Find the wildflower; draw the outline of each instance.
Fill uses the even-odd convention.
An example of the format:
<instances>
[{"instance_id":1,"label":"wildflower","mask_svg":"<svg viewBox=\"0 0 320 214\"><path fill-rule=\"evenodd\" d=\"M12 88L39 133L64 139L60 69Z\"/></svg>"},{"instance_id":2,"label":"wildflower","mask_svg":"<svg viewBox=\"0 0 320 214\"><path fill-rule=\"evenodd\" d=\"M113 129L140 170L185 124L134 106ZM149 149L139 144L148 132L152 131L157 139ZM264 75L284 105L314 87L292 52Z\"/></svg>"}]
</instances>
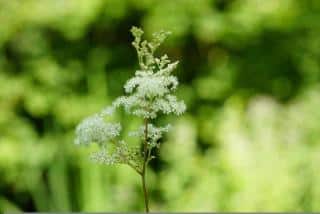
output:
<instances>
[{"instance_id":1,"label":"wildflower","mask_svg":"<svg viewBox=\"0 0 320 214\"><path fill-rule=\"evenodd\" d=\"M142 39L143 32L140 28L133 27L131 31L134 37L132 44L135 48L138 56L138 60L140 68L136 71L134 76L125 83L124 87L125 95L115 99L111 106L105 108L99 113L85 119L77 126L75 144L82 145L88 145L92 143L96 143L100 146L100 150L91 154L90 158L94 161L103 164L111 165L116 164L126 164L131 167L141 176L145 199L146 211L149 212L146 184L145 180L147 163L155 157L151 155L154 148L159 148L160 140L166 132L170 130L170 125L162 127L157 127L151 122L161 114L170 114L181 115L186 109L184 102L180 100L173 94L179 84L177 78L172 74L178 65L178 61L172 62L169 60L167 54L157 58L154 54L157 49L170 33L162 31L154 34L151 42ZM130 132L130 136L141 138L143 151L141 153L141 148L132 147L125 141L118 139L120 136L121 127L120 123L105 122L105 118L113 114L115 110L121 107L128 113L143 118L145 122L142 126L135 131Z\"/></svg>"}]
</instances>

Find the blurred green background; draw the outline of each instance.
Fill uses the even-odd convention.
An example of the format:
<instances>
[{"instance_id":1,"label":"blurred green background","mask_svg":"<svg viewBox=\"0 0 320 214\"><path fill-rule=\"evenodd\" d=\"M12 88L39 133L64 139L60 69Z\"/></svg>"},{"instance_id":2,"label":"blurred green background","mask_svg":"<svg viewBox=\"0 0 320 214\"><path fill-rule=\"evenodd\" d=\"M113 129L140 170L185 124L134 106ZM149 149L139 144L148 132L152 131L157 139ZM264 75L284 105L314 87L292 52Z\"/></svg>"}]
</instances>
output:
<instances>
[{"instance_id":1,"label":"blurred green background","mask_svg":"<svg viewBox=\"0 0 320 214\"><path fill-rule=\"evenodd\" d=\"M81 0L0 0L0 211L143 211L143 201L139 177L128 166L110 167L93 164L88 159L89 150L77 147L73 143L75 125L85 117L100 110L123 92L122 86L138 66L135 51L131 45L132 38L129 32L132 25L141 26L149 37L152 32L163 29L173 31L158 54L167 53L173 59L182 61L176 73L181 83L177 96L187 101L188 111L181 118L165 117L157 122L171 121L174 129L165 139L158 158L151 164L148 179L152 211L320 211L320 0ZM128 129L136 126L138 121L118 115L121 121L128 125Z\"/></svg>"}]
</instances>

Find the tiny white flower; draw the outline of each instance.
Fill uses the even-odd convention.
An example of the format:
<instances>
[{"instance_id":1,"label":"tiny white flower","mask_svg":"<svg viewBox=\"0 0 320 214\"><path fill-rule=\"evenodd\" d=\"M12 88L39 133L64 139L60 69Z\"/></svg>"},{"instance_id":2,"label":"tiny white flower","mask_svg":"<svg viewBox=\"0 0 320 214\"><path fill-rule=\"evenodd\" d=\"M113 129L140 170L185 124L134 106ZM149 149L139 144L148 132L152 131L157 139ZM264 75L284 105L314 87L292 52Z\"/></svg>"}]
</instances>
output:
<instances>
[{"instance_id":1,"label":"tiny white flower","mask_svg":"<svg viewBox=\"0 0 320 214\"><path fill-rule=\"evenodd\" d=\"M106 107L106 108L102 110L101 114L102 118L104 116L109 116L113 114L115 109L114 108L113 106L110 106Z\"/></svg>"}]
</instances>

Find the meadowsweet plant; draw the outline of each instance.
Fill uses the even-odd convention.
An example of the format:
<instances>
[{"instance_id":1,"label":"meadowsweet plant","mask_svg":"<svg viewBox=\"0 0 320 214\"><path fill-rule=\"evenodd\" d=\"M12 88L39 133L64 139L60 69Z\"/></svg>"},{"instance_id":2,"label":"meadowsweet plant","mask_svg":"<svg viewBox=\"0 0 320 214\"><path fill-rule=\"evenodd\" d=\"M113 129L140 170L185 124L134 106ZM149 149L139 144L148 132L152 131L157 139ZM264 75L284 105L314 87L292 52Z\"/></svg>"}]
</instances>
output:
<instances>
[{"instance_id":1,"label":"meadowsweet plant","mask_svg":"<svg viewBox=\"0 0 320 214\"><path fill-rule=\"evenodd\" d=\"M80 145L86 145L95 144L99 145L99 150L91 155L91 160L108 165L121 164L126 164L135 170L141 177L142 186L145 202L145 211L149 212L149 205L148 194L146 186L146 173L148 163L154 158L153 154L153 150L160 148L160 140L164 134L170 130L170 124L161 127L154 124L154 120L162 114L171 114L180 115L187 109L183 101L179 101L173 93L177 88L178 84L178 80L172 73L178 65L178 61L171 62L166 54L157 58L154 53L170 33L163 31L153 34L152 41L142 40L143 31L136 27L132 27L131 32L134 37L132 44L136 50L138 58L139 67L134 76L125 83L124 88L124 95L115 99L111 106L107 107L100 112L83 120L76 128L76 135L75 144ZM108 118L118 109L123 109L128 114L143 118L143 123L136 130L132 130L128 135L141 139L141 146L137 147L129 145L128 143L121 139L121 133L122 127L120 123L111 122Z\"/></svg>"}]
</instances>

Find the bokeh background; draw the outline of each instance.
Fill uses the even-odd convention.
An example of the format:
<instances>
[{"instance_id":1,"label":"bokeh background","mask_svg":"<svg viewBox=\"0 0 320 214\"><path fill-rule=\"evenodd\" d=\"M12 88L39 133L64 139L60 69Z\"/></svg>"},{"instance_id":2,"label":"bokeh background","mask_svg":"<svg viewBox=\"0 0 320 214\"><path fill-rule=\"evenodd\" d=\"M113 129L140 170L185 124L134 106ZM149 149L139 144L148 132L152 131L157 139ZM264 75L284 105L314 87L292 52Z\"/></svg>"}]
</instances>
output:
<instances>
[{"instance_id":1,"label":"bokeh background","mask_svg":"<svg viewBox=\"0 0 320 214\"><path fill-rule=\"evenodd\" d=\"M143 201L139 177L128 166L110 167L94 164L88 160L88 150L73 145L74 127L85 117L100 110L123 92L122 86L138 66L129 31L132 25L141 26L146 32L147 39L153 32L163 29L173 32L157 54L167 53L172 59L182 61L176 73L181 83L177 95L186 101L189 110L181 117L165 117L156 122L171 121L174 130L166 136L157 160L151 164L148 176L148 184L151 197L151 210L156 211L320 211L320 15L320 0L70 0L0 0L0 211L143 211ZM131 128L135 127L139 121L118 115L119 119Z\"/></svg>"}]
</instances>

